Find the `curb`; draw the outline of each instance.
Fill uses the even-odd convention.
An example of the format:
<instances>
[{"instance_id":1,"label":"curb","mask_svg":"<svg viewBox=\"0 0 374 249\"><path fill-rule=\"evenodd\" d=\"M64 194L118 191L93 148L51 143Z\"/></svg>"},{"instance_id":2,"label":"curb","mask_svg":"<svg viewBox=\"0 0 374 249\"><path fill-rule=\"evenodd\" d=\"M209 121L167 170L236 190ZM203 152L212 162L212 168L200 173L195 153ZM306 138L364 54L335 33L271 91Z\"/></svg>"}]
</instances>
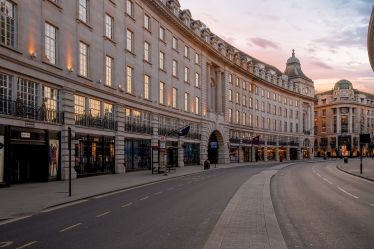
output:
<instances>
[{"instance_id":1,"label":"curb","mask_svg":"<svg viewBox=\"0 0 374 249\"><path fill-rule=\"evenodd\" d=\"M359 178L360 178L370 181L374 182L374 179L364 176L358 175L343 169L337 164L336 167L337 169L343 172Z\"/></svg>"}]
</instances>

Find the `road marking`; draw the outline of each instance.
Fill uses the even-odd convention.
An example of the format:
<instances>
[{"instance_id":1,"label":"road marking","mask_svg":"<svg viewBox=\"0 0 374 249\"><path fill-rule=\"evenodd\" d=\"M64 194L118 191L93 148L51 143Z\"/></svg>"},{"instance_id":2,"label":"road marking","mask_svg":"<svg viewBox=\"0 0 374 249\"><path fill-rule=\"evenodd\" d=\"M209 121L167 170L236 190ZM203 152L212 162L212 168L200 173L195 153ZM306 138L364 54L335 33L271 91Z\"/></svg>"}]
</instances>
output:
<instances>
[{"instance_id":1,"label":"road marking","mask_svg":"<svg viewBox=\"0 0 374 249\"><path fill-rule=\"evenodd\" d=\"M110 211L106 212L95 217L97 217L97 218L105 215L110 213Z\"/></svg>"},{"instance_id":2,"label":"road marking","mask_svg":"<svg viewBox=\"0 0 374 249\"><path fill-rule=\"evenodd\" d=\"M186 183L188 184L192 183L190 182Z\"/></svg>"},{"instance_id":3,"label":"road marking","mask_svg":"<svg viewBox=\"0 0 374 249\"><path fill-rule=\"evenodd\" d=\"M164 191L159 191L161 192L156 193L156 195L160 194Z\"/></svg>"},{"instance_id":4,"label":"road marking","mask_svg":"<svg viewBox=\"0 0 374 249\"><path fill-rule=\"evenodd\" d=\"M78 226L82 224L83 223L79 223L74 225L69 227L62 230L60 230L60 232L64 232L68 230Z\"/></svg>"},{"instance_id":5,"label":"road marking","mask_svg":"<svg viewBox=\"0 0 374 249\"><path fill-rule=\"evenodd\" d=\"M3 225L11 223L17 221L31 217L32 216L26 216L18 218L17 218L5 221L0 223L0 226Z\"/></svg>"},{"instance_id":6,"label":"road marking","mask_svg":"<svg viewBox=\"0 0 374 249\"><path fill-rule=\"evenodd\" d=\"M56 207L54 207L41 211L44 213L52 211L66 207L74 205L85 202L89 201L87 200L80 200L82 201L78 201L70 203Z\"/></svg>"},{"instance_id":7,"label":"road marking","mask_svg":"<svg viewBox=\"0 0 374 249\"><path fill-rule=\"evenodd\" d=\"M132 203L128 203L130 204L127 204L121 207L126 207L132 205Z\"/></svg>"},{"instance_id":8,"label":"road marking","mask_svg":"<svg viewBox=\"0 0 374 249\"><path fill-rule=\"evenodd\" d=\"M145 197L139 200L141 200L141 201L149 198L150 197Z\"/></svg>"},{"instance_id":9,"label":"road marking","mask_svg":"<svg viewBox=\"0 0 374 249\"><path fill-rule=\"evenodd\" d=\"M0 242L0 248L6 247L14 243L11 241L7 241L5 242Z\"/></svg>"},{"instance_id":10,"label":"road marking","mask_svg":"<svg viewBox=\"0 0 374 249\"><path fill-rule=\"evenodd\" d=\"M177 186L179 186L179 187L183 186L183 184Z\"/></svg>"},{"instance_id":11,"label":"road marking","mask_svg":"<svg viewBox=\"0 0 374 249\"><path fill-rule=\"evenodd\" d=\"M174 188L170 188L167 190L172 190Z\"/></svg>"},{"instance_id":12,"label":"road marking","mask_svg":"<svg viewBox=\"0 0 374 249\"><path fill-rule=\"evenodd\" d=\"M37 241L32 241L34 242L31 242L20 247L16 248L17 249L21 249L29 246L33 244L37 243Z\"/></svg>"},{"instance_id":13,"label":"road marking","mask_svg":"<svg viewBox=\"0 0 374 249\"><path fill-rule=\"evenodd\" d=\"M349 195L355 198L360 198L358 197L353 195L347 192L339 187L338 187L340 190Z\"/></svg>"},{"instance_id":14,"label":"road marking","mask_svg":"<svg viewBox=\"0 0 374 249\"><path fill-rule=\"evenodd\" d=\"M372 206L374 206L374 204L369 204Z\"/></svg>"},{"instance_id":15,"label":"road marking","mask_svg":"<svg viewBox=\"0 0 374 249\"><path fill-rule=\"evenodd\" d=\"M320 177L322 176L317 173L316 174Z\"/></svg>"},{"instance_id":16,"label":"road marking","mask_svg":"<svg viewBox=\"0 0 374 249\"><path fill-rule=\"evenodd\" d=\"M324 180L331 184L333 184L333 183L324 178L323 177Z\"/></svg>"}]
</instances>

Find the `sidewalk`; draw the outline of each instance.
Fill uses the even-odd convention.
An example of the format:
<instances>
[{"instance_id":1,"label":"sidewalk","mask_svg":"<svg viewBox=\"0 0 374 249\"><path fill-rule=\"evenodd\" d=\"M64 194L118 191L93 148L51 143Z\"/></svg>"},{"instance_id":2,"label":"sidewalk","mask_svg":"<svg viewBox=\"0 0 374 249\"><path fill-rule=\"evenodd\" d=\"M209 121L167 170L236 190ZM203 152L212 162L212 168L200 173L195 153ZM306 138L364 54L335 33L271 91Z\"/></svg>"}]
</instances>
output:
<instances>
[{"instance_id":1,"label":"sidewalk","mask_svg":"<svg viewBox=\"0 0 374 249\"><path fill-rule=\"evenodd\" d=\"M364 157L363 156L362 161L363 174L360 174L360 158L348 158L348 163L344 163L343 159L337 159L337 167L341 170L347 173L360 177L373 181L374 181L374 160L368 157Z\"/></svg>"},{"instance_id":2,"label":"sidewalk","mask_svg":"<svg viewBox=\"0 0 374 249\"><path fill-rule=\"evenodd\" d=\"M0 221L2 220L20 217L37 213L46 208L99 195L133 187L169 179L197 173L204 171L203 165L179 167L176 171L172 171L165 176L162 174L152 174L150 170L120 174L112 174L93 177L89 177L72 180L72 196L69 198L69 181L59 181L44 183L32 183L13 185L9 188L0 189ZM269 162L255 162L224 164L217 164L217 169L227 168L247 165L275 163L274 160ZM210 170L215 170L213 163Z\"/></svg>"}]
</instances>

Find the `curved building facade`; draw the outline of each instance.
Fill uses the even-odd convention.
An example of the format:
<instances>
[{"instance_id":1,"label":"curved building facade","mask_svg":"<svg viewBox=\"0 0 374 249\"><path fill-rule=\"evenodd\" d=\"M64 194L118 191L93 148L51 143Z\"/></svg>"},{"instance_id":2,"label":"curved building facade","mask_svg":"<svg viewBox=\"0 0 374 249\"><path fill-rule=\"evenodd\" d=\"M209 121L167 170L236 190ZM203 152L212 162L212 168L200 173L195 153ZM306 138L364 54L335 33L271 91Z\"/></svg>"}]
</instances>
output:
<instances>
[{"instance_id":1,"label":"curved building facade","mask_svg":"<svg viewBox=\"0 0 374 249\"><path fill-rule=\"evenodd\" d=\"M373 138L374 128L374 95L369 93L363 92L353 88L353 84L347 80L340 80L335 84L333 89L316 95L317 101L314 111L314 125L316 137L314 143L315 156L359 156L361 150L365 156L373 155L374 151L374 143L364 144L360 147L359 134L370 134L371 139Z\"/></svg>"},{"instance_id":2,"label":"curved building facade","mask_svg":"<svg viewBox=\"0 0 374 249\"><path fill-rule=\"evenodd\" d=\"M153 162L183 166L202 163L208 159L213 163L223 163L262 160L279 160L280 155L286 160L312 157L314 93L314 83L302 72L300 62L293 53L287 63L285 73L241 51L216 35L201 21L194 19L190 11L182 8L178 0L126 0L76 1L50 0L42 1L0 0L3 5L1 14L9 23L0 43L1 116L0 137L5 145L0 172L0 182L6 184L27 181L48 181L52 179L68 179L69 159L72 161L73 177L151 169ZM72 129L72 157L68 156L68 128ZM183 136L177 134L189 126L189 132Z\"/></svg>"}]
</instances>

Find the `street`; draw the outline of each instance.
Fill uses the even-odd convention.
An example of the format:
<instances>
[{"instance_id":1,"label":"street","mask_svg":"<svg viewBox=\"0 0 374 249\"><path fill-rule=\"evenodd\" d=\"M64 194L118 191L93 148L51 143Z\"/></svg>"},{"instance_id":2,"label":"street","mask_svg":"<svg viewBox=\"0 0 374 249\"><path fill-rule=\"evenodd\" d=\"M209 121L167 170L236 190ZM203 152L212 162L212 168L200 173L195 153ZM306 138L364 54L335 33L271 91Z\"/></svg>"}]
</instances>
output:
<instances>
[{"instance_id":1,"label":"street","mask_svg":"<svg viewBox=\"0 0 374 249\"><path fill-rule=\"evenodd\" d=\"M10 242L14 243L4 248L143 248L203 248L211 232L231 198L242 184L251 177L278 163L271 164L247 166L209 171L152 184L127 190L120 193L107 195L62 208L41 213L0 227L0 242Z\"/></svg>"},{"instance_id":2,"label":"street","mask_svg":"<svg viewBox=\"0 0 374 249\"><path fill-rule=\"evenodd\" d=\"M271 191L273 203L278 222L288 248L374 248L374 182L367 181L344 173L335 168L337 161L325 161L327 162L298 164L285 168L273 176L271 183Z\"/></svg>"}]
</instances>

